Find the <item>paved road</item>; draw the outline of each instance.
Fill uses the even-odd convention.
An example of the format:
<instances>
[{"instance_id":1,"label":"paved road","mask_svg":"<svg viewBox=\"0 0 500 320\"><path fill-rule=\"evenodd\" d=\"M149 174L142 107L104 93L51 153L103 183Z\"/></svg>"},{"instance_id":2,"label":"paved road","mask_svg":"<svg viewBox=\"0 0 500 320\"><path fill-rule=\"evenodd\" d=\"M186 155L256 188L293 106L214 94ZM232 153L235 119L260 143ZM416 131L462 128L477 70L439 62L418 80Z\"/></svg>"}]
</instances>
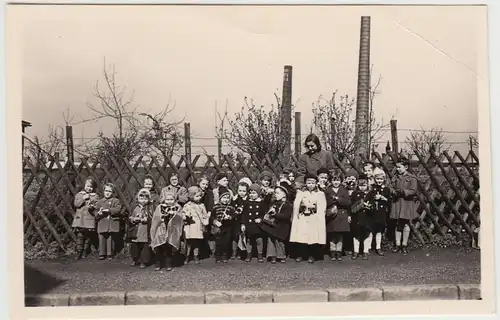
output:
<instances>
[{"instance_id":1,"label":"paved road","mask_svg":"<svg viewBox=\"0 0 500 320\"><path fill-rule=\"evenodd\" d=\"M110 262L90 258L84 261L73 261L66 259L51 261L27 261L25 265L25 290L26 294L43 293L85 293L109 291L133 291L156 290L181 291L242 290L310 289L344 287L364 287L392 285L480 283L480 252L467 253L452 249L442 249L438 251L419 250L411 251L409 256L387 253L385 257L371 256L368 261L346 259L342 262L319 261L311 265L306 262L298 263L292 260L284 264L259 264L255 261L248 263L241 261L232 261L223 265L216 264L211 260L204 260L202 264L182 266L171 272L163 271L157 272L151 267L143 270L129 266L129 258L120 258Z\"/></svg>"}]
</instances>

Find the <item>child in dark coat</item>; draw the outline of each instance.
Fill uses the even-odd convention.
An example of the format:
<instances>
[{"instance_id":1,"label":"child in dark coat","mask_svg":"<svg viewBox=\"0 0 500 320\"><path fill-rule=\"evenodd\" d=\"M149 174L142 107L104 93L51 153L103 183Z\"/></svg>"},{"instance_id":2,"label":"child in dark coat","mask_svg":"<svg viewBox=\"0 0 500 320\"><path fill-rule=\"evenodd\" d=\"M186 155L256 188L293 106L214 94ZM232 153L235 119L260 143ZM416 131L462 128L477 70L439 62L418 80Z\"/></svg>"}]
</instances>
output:
<instances>
[{"instance_id":1,"label":"child in dark coat","mask_svg":"<svg viewBox=\"0 0 500 320\"><path fill-rule=\"evenodd\" d=\"M74 204L76 210L72 225L77 236L77 254L76 259L86 258L90 250L90 246L92 238L95 234L96 228L96 222L95 218L96 212L96 204L99 199L99 195L96 193L97 183L93 178L88 178L85 182L84 189L75 195Z\"/></svg>"},{"instance_id":2,"label":"child in dark coat","mask_svg":"<svg viewBox=\"0 0 500 320\"><path fill-rule=\"evenodd\" d=\"M261 192L261 186L257 184L252 184L250 187L248 202L242 213L241 226L241 231L245 234L247 241L247 255L245 261L250 262L252 258L252 250L254 245L257 247L258 261L260 263L264 262L263 255L263 233L259 226L269 206L260 196Z\"/></svg>"},{"instance_id":3,"label":"child in dark coat","mask_svg":"<svg viewBox=\"0 0 500 320\"><path fill-rule=\"evenodd\" d=\"M111 183L107 183L104 187L103 198L97 201L96 205L97 213L96 217L97 219L97 231L99 235L99 259L103 260L107 258L111 261L115 253L114 249L117 236L120 232L123 218L121 210L122 208L120 201L115 197L113 197L115 193L115 185Z\"/></svg>"},{"instance_id":4,"label":"child in dark coat","mask_svg":"<svg viewBox=\"0 0 500 320\"><path fill-rule=\"evenodd\" d=\"M268 211L264 216L260 225L260 227L264 233L268 235L267 248L267 259L271 258L271 263L275 264L278 260L284 264L286 261L286 257L285 244L288 240L291 226L291 219L293 212L293 205L287 198L288 193L290 192L291 186L285 182L282 182L279 186L275 187L274 195L274 199Z\"/></svg>"},{"instance_id":5,"label":"child in dark coat","mask_svg":"<svg viewBox=\"0 0 500 320\"><path fill-rule=\"evenodd\" d=\"M342 254L344 235L350 231L350 227L348 219L351 202L350 196L347 189L341 185L343 179L341 172L335 172L332 178L331 183L326 189L325 193L327 205L326 220L327 244L329 244L330 254L330 259L333 261L342 261Z\"/></svg>"},{"instance_id":6,"label":"child in dark coat","mask_svg":"<svg viewBox=\"0 0 500 320\"><path fill-rule=\"evenodd\" d=\"M235 213L235 208L230 204L231 200L231 195L228 189L221 187L219 189L219 202L214 206L210 220L211 233L214 235L216 244L215 253L215 259L216 263L221 263L219 262L228 263L228 250L231 239L231 234Z\"/></svg>"},{"instance_id":7,"label":"child in dark coat","mask_svg":"<svg viewBox=\"0 0 500 320\"><path fill-rule=\"evenodd\" d=\"M351 198L352 205L349 220L353 237L353 247L352 259L355 260L358 258L359 254L360 243L363 242L364 250L362 256L363 261L368 259L368 253L372 240L372 232L371 228L372 224L371 219L371 207L368 196L369 191L368 186L368 178L364 174L359 176L357 189L352 193Z\"/></svg>"},{"instance_id":8,"label":"child in dark coat","mask_svg":"<svg viewBox=\"0 0 500 320\"><path fill-rule=\"evenodd\" d=\"M238 184L237 195L232 199L232 204L235 208L235 216L233 221L232 234L232 252L231 259L236 259L238 255L238 244L241 233L241 221L242 213L248 202L248 192L250 185L246 182L241 182Z\"/></svg>"},{"instance_id":9,"label":"child in dark coat","mask_svg":"<svg viewBox=\"0 0 500 320\"><path fill-rule=\"evenodd\" d=\"M372 230L375 237L376 248L375 252L382 257L384 254L381 249L382 235L386 227L386 223L391 206L391 190L385 185L386 177L385 173L381 168L376 168L373 172L374 183L370 191L368 196L372 209Z\"/></svg>"},{"instance_id":10,"label":"child in dark coat","mask_svg":"<svg viewBox=\"0 0 500 320\"><path fill-rule=\"evenodd\" d=\"M144 188L138 192L137 198L138 204L132 213L129 217L129 226L127 238L131 242L130 251L133 262L132 261L132 266L140 265L141 268L145 268L148 263L150 262L152 253L149 245L150 241L150 229L153 212L150 202L150 191Z\"/></svg>"}]
</instances>

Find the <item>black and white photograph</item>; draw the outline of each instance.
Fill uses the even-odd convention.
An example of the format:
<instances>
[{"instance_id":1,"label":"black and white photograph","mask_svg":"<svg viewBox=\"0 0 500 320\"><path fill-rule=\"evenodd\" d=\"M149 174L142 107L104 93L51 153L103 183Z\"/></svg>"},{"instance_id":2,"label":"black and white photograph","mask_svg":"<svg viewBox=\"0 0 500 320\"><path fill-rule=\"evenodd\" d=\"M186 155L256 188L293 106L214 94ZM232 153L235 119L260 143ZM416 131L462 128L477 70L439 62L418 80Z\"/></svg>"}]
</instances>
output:
<instances>
[{"instance_id":1,"label":"black and white photograph","mask_svg":"<svg viewBox=\"0 0 500 320\"><path fill-rule=\"evenodd\" d=\"M489 134L488 103L481 88L488 85L486 40L487 6L195 5L12 5L6 11L17 17L16 38L20 100L21 130L12 139L22 135L22 212L9 212L24 229L18 250L23 257L24 305L32 315L42 316L47 307L157 305L248 304L301 308L301 304L347 302L348 315L362 315L360 302L377 302L381 310L388 301L454 301L457 306L494 299L485 296L484 255L493 260L491 194L490 180L483 180L485 165L489 166Z\"/></svg>"}]
</instances>

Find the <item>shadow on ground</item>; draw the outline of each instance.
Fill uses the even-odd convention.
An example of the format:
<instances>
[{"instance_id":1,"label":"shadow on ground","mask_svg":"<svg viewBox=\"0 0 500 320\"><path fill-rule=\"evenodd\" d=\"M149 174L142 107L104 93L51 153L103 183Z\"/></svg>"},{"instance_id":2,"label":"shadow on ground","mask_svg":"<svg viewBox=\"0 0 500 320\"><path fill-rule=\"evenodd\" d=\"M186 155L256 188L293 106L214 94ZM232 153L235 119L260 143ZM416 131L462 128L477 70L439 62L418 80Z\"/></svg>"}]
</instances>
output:
<instances>
[{"instance_id":1,"label":"shadow on ground","mask_svg":"<svg viewBox=\"0 0 500 320\"><path fill-rule=\"evenodd\" d=\"M51 275L26 264L24 266L24 277L25 299L25 306L31 306L38 305L38 299L34 296L46 293L55 288L65 283L67 280L59 279Z\"/></svg>"}]
</instances>

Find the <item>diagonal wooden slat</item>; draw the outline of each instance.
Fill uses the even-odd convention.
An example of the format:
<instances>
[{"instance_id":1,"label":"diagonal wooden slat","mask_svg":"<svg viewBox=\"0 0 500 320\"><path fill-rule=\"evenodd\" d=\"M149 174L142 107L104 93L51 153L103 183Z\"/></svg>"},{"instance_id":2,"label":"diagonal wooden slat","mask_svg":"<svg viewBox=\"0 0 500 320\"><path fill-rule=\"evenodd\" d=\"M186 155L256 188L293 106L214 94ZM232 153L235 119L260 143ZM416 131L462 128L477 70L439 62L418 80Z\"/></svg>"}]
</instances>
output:
<instances>
[{"instance_id":1,"label":"diagonal wooden slat","mask_svg":"<svg viewBox=\"0 0 500 320\"><path fill-rule=\"evenodd\" d=\"M462 163L463 167L465 167L469 174L473 177L474 181L478 186L479 184L479 178L476 174L472 169L471 167L458 151L455 151L455 155L459 158Z\"/></svg>"},{"instance_id":2,"label":"diagonal wooden slat","mask_svg":"<svg viewBox=\"0 0 500 320\"><path fill-rule=\"evenodd\" d=\"M423 158L419 155L417 153L417 156L421 162L424 166L425 169L428 170L430 177L438 190L444 197L444 199L450 208L453 212L455 216L460 222L465 229L469 234L472 238L473 236L473 232L471 228L463 221L462 217L458 211L457 211L444 191L440 186L438 181L437 181L435 177L429 169L425 166L423 162Z\"/></svg>"},{"instance_id":3,"label":"diagonal wooden slat","mask_svg":"<svg viewBox=\"0 0 500 320\"><path fill-rule=\"evenodd\" d=\"M63 213L55 203L53 199L51 194L48 194L48 190L42 189L50 203L53 207L55 211L55 213L59 218L67 232L74 241L76 241L76 237L71 227L66 220L64 213ZM28 161L28 165L34 174L36 173L36 170L34 166L29 162ZM38 177L35 176L35 178L39 183L42 181L39 181Z\"/></svg>"}]
</instances>

